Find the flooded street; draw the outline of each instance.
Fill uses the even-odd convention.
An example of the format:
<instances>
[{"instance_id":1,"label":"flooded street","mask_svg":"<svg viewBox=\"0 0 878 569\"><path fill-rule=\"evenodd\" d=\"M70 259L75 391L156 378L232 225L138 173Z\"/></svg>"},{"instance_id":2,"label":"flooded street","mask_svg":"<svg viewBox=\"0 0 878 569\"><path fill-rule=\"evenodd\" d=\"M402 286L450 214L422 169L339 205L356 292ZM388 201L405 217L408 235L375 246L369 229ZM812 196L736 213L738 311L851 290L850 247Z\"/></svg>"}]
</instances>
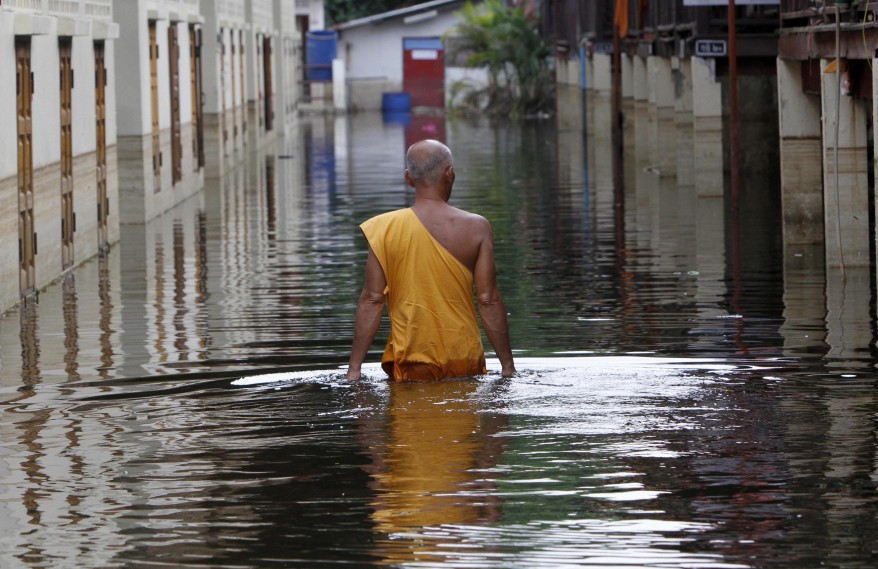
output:
<instances>
[{"instance_id":1,"label":"flooded street","mask_svg":"<svg viewBox=\"0 0 878 569\"><path fill-rule=\"evenodd\" d=\"M615 192L606 118L597 100L587 114L589 136L555 119L514 124L416 117L406 122L383 121L381 114L302 118L297 129L206 186L200 194L147 224L122 227L123 242L0 319L0 567L471 567L532 569L542 567L874 567L878 557L878 398L875 376L874 268L849 268L843 276L823 268L823 248L784 250L775 178L759 162L766 153L751 144L738 216L704 187L722 185L722 167L713 172L654 141L685 139L637 130L642 121L627 125L624 192ZM422 384L388 384L377 366L389 326L385 316L361 383L343 380L367 249L356 225L375 214L414 203L402 177L404 148L426 136L444 139L453 152L457 179L451 203L486 216L494 226L498 274L507 309L519 376L503 380L490 352L487 376Z\"/></svg>"}]
</instances>

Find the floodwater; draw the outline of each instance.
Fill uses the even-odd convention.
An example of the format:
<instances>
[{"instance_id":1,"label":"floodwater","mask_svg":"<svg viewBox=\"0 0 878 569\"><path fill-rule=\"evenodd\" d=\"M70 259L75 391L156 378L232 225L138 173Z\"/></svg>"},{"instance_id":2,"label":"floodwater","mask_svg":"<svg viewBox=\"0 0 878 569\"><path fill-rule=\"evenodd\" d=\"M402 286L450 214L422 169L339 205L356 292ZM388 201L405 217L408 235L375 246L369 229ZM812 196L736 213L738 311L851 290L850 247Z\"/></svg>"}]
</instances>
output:
<instances>
[{"instance_id":1,"label":"floodwater","mask_svg":"<svg viewBox=\"0 0 878 569\"><path fill-rule=\"evenodd\" d=\"M722 165L708 162L714 138L644 109L628 109L623 192L615 192L604 101L595 101L586 114L587 138L572 118L510 124L417 118L406 124L371 115L305 118L275 145L253 154L220 180L210 180L202 193L145 226L124 227L122 243L0 320L0 567L476 567L480 568L657 567L663 568L874 567L878 557L878 394L874 370L875 304L870 269L823 270L822 249L786 249L780 239L776 173L745 174L737 216L712 190L722 186ZM413 202L401 178L405 145L424 136L444 138L455 153L455 204L484 214L494 225L500 285L507 305L519 376L502 380L495 360L486 376L421 384L388 384L376 366L387 326L383 324L362 383L342 380L366 249L355 225L369 216ZM748 159L769 161L763 148Z\"/></svg>"}]
</instances>

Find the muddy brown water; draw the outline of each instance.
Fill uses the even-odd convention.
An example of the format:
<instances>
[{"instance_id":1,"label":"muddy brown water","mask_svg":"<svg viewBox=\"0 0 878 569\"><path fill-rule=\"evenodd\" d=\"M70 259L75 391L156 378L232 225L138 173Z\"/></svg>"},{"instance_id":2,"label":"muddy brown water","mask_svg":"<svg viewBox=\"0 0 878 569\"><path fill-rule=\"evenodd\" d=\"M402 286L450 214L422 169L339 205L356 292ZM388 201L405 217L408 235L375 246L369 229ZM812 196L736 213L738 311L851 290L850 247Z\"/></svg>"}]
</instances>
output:
<instances>
[{"instance_id":1,"label":"muddy brown water","mask_svg":"<svg viewBox=\"0 0 878 569\"><path fill-rule=\"evenodd\" d=\"M642 567L873 567L878 557L878 454L872 278L852 269L841 286L822 267L820 251L806 250L785 261L775 188L754 186L743 194L746 221L731 219L722 199L699 198L693 164L680 159L675 176L655 172L639 146L629 144L623 207L614 199L607 141L548 121L505 124L415 118L406 124L367 114L348 118L306 118L275 145L253 154L220 180L209 180L203 192L148 224L123 228L123 243L0 319L0 566L7 567ZM486 376L422 384L388 384L377 367L386 320L361 383L342 380L366 250L355 225L371 215L412 203L401 177L405 145L423 137L442 137L455 152L455 205L484 214L494 225L500 283L507 305L519 376L501 380L495 360Z\"/></svg>"}]
</instances>

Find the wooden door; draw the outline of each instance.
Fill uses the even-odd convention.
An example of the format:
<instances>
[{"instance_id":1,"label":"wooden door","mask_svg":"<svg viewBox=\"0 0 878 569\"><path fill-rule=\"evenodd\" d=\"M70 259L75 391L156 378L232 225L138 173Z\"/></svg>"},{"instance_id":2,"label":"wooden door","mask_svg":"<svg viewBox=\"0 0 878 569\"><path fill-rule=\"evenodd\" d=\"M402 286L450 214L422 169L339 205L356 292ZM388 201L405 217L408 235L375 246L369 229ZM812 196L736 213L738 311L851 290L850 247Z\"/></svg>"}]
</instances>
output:
<instances>
[{"instance_id":1,"label":"wooden door","mask_svg":"<svg viewBox=\"0 0 878 569\"><path fill-rule=\"evenodd\" d=\"M171 148L172 170L172 183L176 183L182 180L182 145L181 130L179 60L179 47L176 24L172 22L168 29L168 49L170 89L171 124Z\"/></svg>"},{"instance_id":2,"label":"wooden door","mask_svg":"<svg viewBox=\"0 0 878 569\"><path fill-rule=\"evenodd\" d=\"M204 166L203 136L203 120L201 64L201 30L190 24L189 30L190 48L190 81L192 116L192 143L194 170L197 171Z\"/></svg>"},{"instance_id":3,"label":"wooden door","mask_svg":"<svg viewBox=\"0 0 878 569\"><path fill-rule=\"evenodd\" d=\"M236 52L237 54L235 35L232 30L230 42L231 48L230 71L231 76L232 110L232 122L233 126L232 131L232 135L233 141L237 139L238 131L238 119L237 115L238 99L238 95L236 86L237 82L235 70L236 64Z\"/></svg>"},{"instance_id":4,"label":"wooden door","mask_svg":"<svg viewBox=\"0 0 878 569\"><path fill-rule=\"evenodd\" d=\"M227 144L228 136L226 113L227 108L226 103L226 93L225 89L226 81L225 79L227 70L225 38L224 32L221 29L220 36L222 39L220 46L221 63L219 76L220 82L221 110L220 114L222 127L222 141L223 155L228 155L228 150Z\"/></svg>"},{"instance_id":5,"label":"wooden door","mask_svg":"<svg viewBox=\"0 0 878 569\"><path fill-rule=\"evenodd\" d=\"M161 190L161 155L159 121L158 67L159 50L157 42L156 21L149 21L150 66L151 119L152 125L152 159L154 183L154 192L157 193Z\"/></svg>"},{"instance_id":6,"label":"wooden door","mask_svg":"<svg viewBox=\"0 0 878 569\"><path fill-rule=\"evenodd\" d=\"M264 71L263 75L264 81L264 99L265 131L271 131L273 127L273 120L274 116L273 105L272 74L272 47L271 43L272 39L270 36L263 36L263 57Z\"/></svg>"},{"instance_id":7,"label":"wooden door","mask_svg":"<svg viewBox=\"0 0 878 569\"><path fill-rule=\"evenodd\" d=\"M297 82L301 85L300 95L303 101L310 101L310 84L307 79L307 59L305 46L307 45L307 34L310 28L310 18L306 15L296 15L296 28L299 35L299 44L301 47L299 55L299 65L300 75Z\"/></svg>"},{"instance_id":8,"label":"wooden door","mask_svg":"<svg viewBox=\"0 0 878 569\"><path fill-rule=\"evenodd\" d=\"M35 231L32 144L32 115L33 73L31 69L30 46L30 39L16 40L17 131L18 177L19 245L20 289L22 298L35 290L35 259L37 251L37 239Z\"/></svg>"},{"instance_id":9,"label":"wooden door","mask_svg":"<svg viewBox=\"0 0 878 569\"><path fill-rule=\"evenodd\" d=\"M403 90L410 94L412 107L420 106L444 108L444 50L441 38L435 37L429 38L403 38L404 59L403 66Z\"/></svg>"},{"instance_id":10,"label":"wooden door","mask_svg":"<svg viewBox=\"0 0 878 569\"><path fill-rule=\"evenodd\" d=\"M244 30L239 30L239 67L240 99L242 102L243 107L242 116L242 131L246 136L248 120L247 113L245 73L245 39Z\"/></svg>"},{"instance_id":11,"label":"wooden door","mask_svg":"<svg viewBox=\"0 0 878 569\"><path fill-rule=\"evenodd\" d=\"M60 77L60 106L61 180L60 184L61 198L61 238L62 268L66 269L72 265L74 260L74 239L73 174L72 121L72 87L73 82L72 59L72 43L70 39L61 39L59 43Z\"/></svg>"},{"instance_id":12,"label":"wooden door","mask_svg":"<svg viewBox=\"0 0 878 569\"><path fill-rule=\"evenodd\" d=\"M109 246L108 230L109 200L107 190L106 122L106 98L107 70L105 64L105 50L103 42L94 42L95 66L95 93L96 115L96 169L97 179L96 186L98 245L100 251L105 252Z\"/></svg>"}]
</instances>

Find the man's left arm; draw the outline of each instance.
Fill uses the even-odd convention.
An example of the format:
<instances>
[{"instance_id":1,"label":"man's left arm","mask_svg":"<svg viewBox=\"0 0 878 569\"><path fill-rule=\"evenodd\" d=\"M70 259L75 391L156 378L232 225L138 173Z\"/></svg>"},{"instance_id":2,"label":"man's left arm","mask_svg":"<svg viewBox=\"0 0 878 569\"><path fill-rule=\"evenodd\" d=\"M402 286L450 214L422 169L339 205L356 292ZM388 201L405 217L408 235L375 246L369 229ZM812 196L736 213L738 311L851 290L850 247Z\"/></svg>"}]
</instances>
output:
<instances>
[{"instance_id":1,"label":"man's left arm","mask_svg":"<svg viewBox=\"0 0 878 569\"><path fill-rule=\"evenodd\" d=\"M359 298L355 317L354 336L348 369L346 373L347 379L356 380L361 378L361 366L375 337L382 317L385 301L386 278L376 255L370 246L367 260L365 284Z\"/></svg>"}]
</instances>

